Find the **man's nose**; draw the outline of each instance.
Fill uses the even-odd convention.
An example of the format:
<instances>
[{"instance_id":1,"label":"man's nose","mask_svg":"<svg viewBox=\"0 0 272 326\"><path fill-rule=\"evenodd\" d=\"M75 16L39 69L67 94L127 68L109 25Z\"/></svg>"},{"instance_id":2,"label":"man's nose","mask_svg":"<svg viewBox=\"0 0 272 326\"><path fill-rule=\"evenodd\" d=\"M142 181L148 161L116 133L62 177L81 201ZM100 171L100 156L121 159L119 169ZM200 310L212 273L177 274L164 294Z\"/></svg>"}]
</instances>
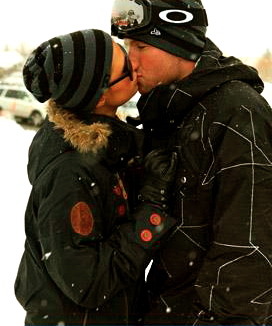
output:
<instances>
[{"instance_id":1,"label":"man's nose","mask_svg":"<svg viewBox=\"0 0 272 326\"><path fill-rule=\"evenodd\" d=\"M137 56L133 50L129 50L128 54L134 71L138 71L137 70L139 66L139 61L137 57Z\"/></svg>"}]
</instances>

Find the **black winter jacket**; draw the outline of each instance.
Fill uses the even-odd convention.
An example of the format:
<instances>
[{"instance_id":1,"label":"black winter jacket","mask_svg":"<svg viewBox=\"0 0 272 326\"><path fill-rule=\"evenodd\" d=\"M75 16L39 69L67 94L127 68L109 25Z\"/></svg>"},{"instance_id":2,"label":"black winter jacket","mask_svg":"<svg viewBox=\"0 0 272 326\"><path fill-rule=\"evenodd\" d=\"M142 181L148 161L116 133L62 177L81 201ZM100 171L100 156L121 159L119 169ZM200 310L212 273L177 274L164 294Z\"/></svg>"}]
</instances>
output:
<instances>
[{"instance_id":1,"label":"black winter jacket","mask_svg":"<svg viewBox=\"0 0 272 326\"><path fill-rule=\"evenodd\" d=\"M152 254L154 243L143 240L140 236L141 230L148 228L157 239L172 226L166 224L159 230L150 225L149 218L153 213L162 214L156 207L140 208L140 221L134 220L129 213L127 201L127 194L120 176L126 171L128 161L139 155L142 137L139 130L130 127L125 123L107 117L94 115L91 120L94 130L92 136L94 150L82 155L68 141L64 141L63 130L55 129L51 122L46 121L36 135L30 148L28 170L30 182L33 186L25 216L25 228L26 236L25 249L20 265L15 285L15 290L17 298L27 312L25 325L67 325L71 326L104 324L125 325L136 323L139 316L139 305L144 303L142 297L144 270ZM79 129L74 135L76 139L82 136ZM106 134L110 130L111 135Z\"/></svg>"},{"instance_id":2,"label":"black winter jacket","mask_svg":"<svg viewBox=\"0 0 272 326\"><path fill-rule=\"evenodd\" d=\"M260 325L269 324L269 311L272 299L272 247L271 242L272 226L272 112L268 104L260 94L263 88L263 84L255 70L245 65L233 57L226 58L211 41L207 40L206 47L192 74L185 79L168 86L159 86L150 93L141 97L138 107L146 136L145 146L147 151L160 146L177 149L180 154L180 162L177 175L175 200L172 204L172 214L179 220L178 227L163 249L155 257L147 282L150 294L150 308L145 319L145 324L160 325L164 324L175 325Z\"/></svg>"}]
</instances>

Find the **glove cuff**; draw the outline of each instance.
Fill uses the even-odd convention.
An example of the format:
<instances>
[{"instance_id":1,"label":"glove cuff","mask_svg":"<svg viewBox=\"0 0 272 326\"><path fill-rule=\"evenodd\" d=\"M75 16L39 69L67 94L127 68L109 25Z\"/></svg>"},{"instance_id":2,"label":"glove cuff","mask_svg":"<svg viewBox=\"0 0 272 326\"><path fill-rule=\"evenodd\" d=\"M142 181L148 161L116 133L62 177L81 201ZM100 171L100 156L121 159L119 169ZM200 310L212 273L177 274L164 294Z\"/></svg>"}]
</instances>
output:
<instances>
[{"instance_id":1,"label":"glove cuff","mask_svg":"<svg viewBox=\"0 0 272 326\"><path fill-rule=\"evenodd\" d=\"M160 206L153 205L153 204L144 203L139 206L137 210L134 214L135 222L135 228L133 238L136 239L136 242L146 249L156 249L160 245L162 240L165 240L166 236L169 232L177 223L175 219L171 217L162 210Z\"/></svg>"},{"instance_id":2,"label":"glove cuff","mask_svg":"<svg viewBox=\"0 0 272 326\"><path fill-rule=\"evenodd\" d=\"M167 189L164 187L156 187L148 185L144 185L140 191L138 198L140 201L154 203L155 205L159 205L165 210L167 207L167 203L169 199L169 195Z\"/></svg>"}]
</instances>

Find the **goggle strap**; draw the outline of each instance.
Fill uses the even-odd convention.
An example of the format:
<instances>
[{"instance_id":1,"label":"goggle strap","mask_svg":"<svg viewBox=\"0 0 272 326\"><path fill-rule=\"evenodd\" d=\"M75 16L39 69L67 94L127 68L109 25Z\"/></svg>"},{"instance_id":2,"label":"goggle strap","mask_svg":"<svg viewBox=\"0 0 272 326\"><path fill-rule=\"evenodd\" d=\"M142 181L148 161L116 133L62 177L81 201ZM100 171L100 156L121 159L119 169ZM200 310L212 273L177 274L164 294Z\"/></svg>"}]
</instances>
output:
<instances>
[{"instance_id":1,"label":"goggle strap","mask_svg":"<svg viewBox=\"0 0 272 326\"><path fill-rule=\"evenodd\" d=\"M181 20L181 13L179 11L170 13L168 16L170 20L173 20L173 25L186 27L187 26L208 26L208 22L207 15L205 9L197 8L191 8L189 9L186 7L182 8L178 8L177 10L182 10L189 13L193 15L193 19L186 23L175 23L175 21L177 21ZM172 23L168 20L167 22L160 18L160 14L164 11L161 7L153 6L152 9L152 22L160 24L163 24L168 25ZM155 16L158 19L154 20Z\"/></svg>"}]
</instances>

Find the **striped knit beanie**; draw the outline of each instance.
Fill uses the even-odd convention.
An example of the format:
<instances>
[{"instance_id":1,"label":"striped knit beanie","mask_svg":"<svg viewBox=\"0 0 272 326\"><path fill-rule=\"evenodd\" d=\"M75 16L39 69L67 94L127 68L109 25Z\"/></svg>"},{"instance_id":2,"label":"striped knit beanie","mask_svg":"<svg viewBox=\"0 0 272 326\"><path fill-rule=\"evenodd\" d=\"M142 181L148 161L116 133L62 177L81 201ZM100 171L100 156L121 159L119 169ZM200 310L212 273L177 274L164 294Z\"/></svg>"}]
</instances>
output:
<instances>
[{"instance_id":1,"label":"striped knit beanie","mask_svg":"<svg viewBox=\"0 0 272 326\"><path fill-rule=\"evenodd\" d=\"M84 115L95 107L104 90L108 85L111 67L113 49L111 36L103 31L94 29L87 29L56 37L44 42L31 53L24 66L23 71L23 75L25 86L35 97L40 102L44 102L49 99L53 99L57 105L74 113L79 117L83 117Z\"/></svg>"}]
</instances>

